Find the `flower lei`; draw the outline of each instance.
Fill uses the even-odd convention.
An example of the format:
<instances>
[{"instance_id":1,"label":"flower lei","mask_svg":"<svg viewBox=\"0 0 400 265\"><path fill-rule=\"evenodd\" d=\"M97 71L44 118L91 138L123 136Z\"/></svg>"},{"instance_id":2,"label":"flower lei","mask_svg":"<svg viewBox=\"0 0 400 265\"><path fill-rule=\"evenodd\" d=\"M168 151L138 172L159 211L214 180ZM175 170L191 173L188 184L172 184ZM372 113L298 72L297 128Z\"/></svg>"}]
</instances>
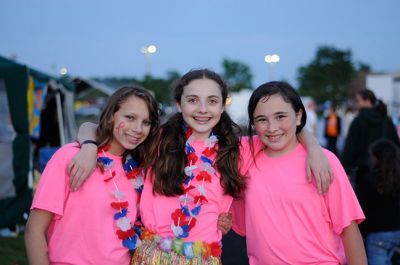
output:
<instances>
[{"instance_id":1,"label":"flower lei","mask_svg":"<svg viewBox=\"0 0 400 265\"><path fill-rule=\"evenodd\" d=\"M185 144L185 152L188 159L188 163L184 170L186 177L183 184L184 195L179 196L180 208L176 209L171 215L172 221L171 228L176 238L185 238L189 236L189 232L196 224L197 218L200 213L202 205L208 203L207 194L205 187L205 183L207 182L211 183L212 174L215 174L216 170L214 166L214 161L209 158L216 152L215 145L218 141L217 136L211 133L205 142L206 149L202 153L201 158L202 164L198 166L195 164L198 159L194 149L191 144L193 140L192 136L192 129L184 126L187 140ZM192 185L192 181L194 178L199 182L196 186ZM199 167L200 171L196 175L192 172Z\"/></svg>"},{"instance_id":2,"label":"flower lei","mask_svg":"<svg viewBox=\"0 0 400 265\"><path fill-rule=\"evenodd\" d=\"M180 238L164 237L157 235L149 230L145 229L144 230L140 238L145 241L148 240L155 242L157 247L161 250L168 253L173 252L183 255L190 259L200 256L200 255L207 259L211 256L218 257L222 254L222 245L220 242L216 242L208 243L199 241L191 242L185 242Z\"/></svg>"},{"instance_id":3,"label":"flower lei","mask_svg":"<svg viewBox=\"0 0 400 265\"><path fill-rule=\"evenodd\" d=\"M98 151L98 156L97 160L102 166L107 175L103 182L112 181L114 188L112 193L115 201L111 202L111 207L117 211L114 215L115 224L118 228L116 232L119 239L122 240L122 245L130 250L136 249L141 243L135 227L127 216L129 203L125 198L125 194L120 190L114 178L116 175L114 168L114 161L106 156L105 157L105 152L110 148L107 146ZM143 176L142 171L139 167L138 163L133 159L131 155L127 155L125 159L123 166L127 178L130 179L135 189L140 193L143 189Z\"/></svg>"}]
</instances>

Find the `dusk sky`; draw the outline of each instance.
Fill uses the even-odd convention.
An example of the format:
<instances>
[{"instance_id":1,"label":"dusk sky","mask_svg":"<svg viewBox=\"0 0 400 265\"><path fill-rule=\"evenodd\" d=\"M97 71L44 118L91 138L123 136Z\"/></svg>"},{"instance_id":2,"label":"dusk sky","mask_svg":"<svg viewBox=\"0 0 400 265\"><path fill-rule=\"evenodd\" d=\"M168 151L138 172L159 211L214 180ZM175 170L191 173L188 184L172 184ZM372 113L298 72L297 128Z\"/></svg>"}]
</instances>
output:
<instances>
[{"instance_id":1,"label":"dusk sky","mask_svg":"<svg viewBox=\"0 0 400 265\"><path fill-rule=\"evenodd\" d=\"M263 0L252 1L220 0L170 0L166 1L102 0L71 0L67 1L47 0L3 0L0 4L0 55L7 57L16 56L18 62L31 66L51 74L57 74L61 67L67 67L72 76L94 77L132 77L141 78L146 72L147 66L146 57L139 51L144 45L153 44L157 46L157 52L151 56L151 74L163 78L169 70L176 70L182 74L193 68L207 67L221 73L221 63L223 58L241 61L249 65L254 75L253 85L258 85L271 79L285 79L296 86L297 67L310 63L319 45L329 45L341 49L352 49L354 62L361 61L370 65L373 71L400 72L400 0L375 1L345 0L326 1L322 0L281 0L277 1ZM264 60L266 54L278 54L282 60L271 68Z\"/></svg>"}]
</instances>

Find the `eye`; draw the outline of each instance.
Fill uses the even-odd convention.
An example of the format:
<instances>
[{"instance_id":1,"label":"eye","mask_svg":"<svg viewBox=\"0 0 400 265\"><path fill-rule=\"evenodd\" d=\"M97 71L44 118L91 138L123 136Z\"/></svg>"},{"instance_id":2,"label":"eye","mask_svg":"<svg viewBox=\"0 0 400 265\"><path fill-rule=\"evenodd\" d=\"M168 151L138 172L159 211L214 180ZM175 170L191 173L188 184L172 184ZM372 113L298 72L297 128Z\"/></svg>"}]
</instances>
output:
<instances>
[{"instance_id":1,"label":"eye","mask_svg":"<svg viewBox=\"0 0 400 265\"><path fill-rule=\"evenodd\" d=\"M287 116L283 115L279 115L275 118L278 120L282 120Z\"/></svg>"},{"instance_id":2,"label":"eye","mask_svg":"<svg viewBox=\"0 0 400 265\"><path fill-rule=\"evenodd\" d=\"M267 119L265 118L257 118L255 121L255 123L266 123L267 121Z\"/></svg>"},{"instance_id":3,"label":"eye","mask_svg":"<svg viewBox=\"0 0 400 265\"><path fill-rule=\"evenodd\" d=\"M197 101L197 99L195 98L188 98L187 101L189 103L196 103Z\"/></svg>"},{"instance_id":4,"label":"eye","mask_svg":"<svg viewBox=\"0 0 400 265\"><path fill-rule=\"evenodd\" d=\"M152 121L146 120L142 122L144 123L143 124L148 127L149 125L150 127L152 123L150 122Z\"/></svg>"},{"instance_id":5,"label":"eye","mask_svg":"<svg viewBox=\"0 0 400 265\"><path fill-rule=\"evenodd\" d=\"M209 102L209 104L214 105L219 103L219 100L217 99L210 99Z\"/></svg>"},{"instance_id":6,"label":"eye","mask_svg":"<svg viewBox=\"0 0 400 265\"><path fill-rule=\"evenodd\" d=\"M135 117L132 115L125 115L125 118L130 121L135 120Z\"/></svg>"}]
</instances>

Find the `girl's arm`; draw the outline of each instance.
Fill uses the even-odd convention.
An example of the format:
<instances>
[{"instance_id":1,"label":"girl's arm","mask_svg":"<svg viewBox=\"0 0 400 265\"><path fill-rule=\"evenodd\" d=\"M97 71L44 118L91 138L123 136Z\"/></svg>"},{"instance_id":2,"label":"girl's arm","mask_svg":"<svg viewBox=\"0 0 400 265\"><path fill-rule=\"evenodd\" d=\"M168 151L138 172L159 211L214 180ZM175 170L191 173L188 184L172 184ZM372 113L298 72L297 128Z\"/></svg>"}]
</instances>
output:
<instances>
[{"instance_id":1,"label":"girl's arm","mask_svg":"<svg viewBox=\"0 0 400 265\"><path fill-rule=\"evenodd\" d=\"M364 246L363 240L360 232L357 223L353 221L349 226L343 229L341 236L343 243L348 265L367 265L367 259L365 251Z\"/></svg>"},{"instance_id":2,"label":"girl's arm","mask_svg":"<svg viewBox=\"0 0 400 265\"><path fill-rule=\"evenodd\" d=\"M48 251L47 237L46 236L48 227L53 217L53 214L47 211L33 209L31 212L25 228L25 242L26 248L29 264L34 265L44 265L49 264Z\"/></svg>"},{"instance_id":3,"label":"girl's arm","mask_svg":"<svg viewBox=\"0 0 400 265\"><path fill-rule=\"evenodd\" d=\"M321 194L325 194L328 191L329 187L333 180L333 172L331 166L320 145L315 137L309 132L304 128L298 135L298 139L303 146L307 149L307 173L308 181L311 182L313 175L317 185L318 190Z\"/></svg>"},{"instance_id":4,"label":"girl's arm","mask_svg":"<svg viewBox=\"0 0 400 265\"><path fill-rule=\"evenodd\" d=\"M223 235L226 235L228 233L232 226L232 213L228 212L229 213L223 213L219 214L218 219L217 228L221 231Z\"/></svg>"},{"instance_id":5,"label":"girl's arm","mask_svg":"<svg viewBox=\"0 0 400 265\"><path fill-rule=\"evenodd\" d=\"M70 179L69 183L71 191L76 191L91 174L96 167L97 159L97 147L94 143L82 144L80 150L71 160L68 165L67 170L68 175L69 173ZM77 139L80 144L87 140L96 140L96 134L97 124L86 122L80 126L78 133Z\"/></svg>"}]
</instances>

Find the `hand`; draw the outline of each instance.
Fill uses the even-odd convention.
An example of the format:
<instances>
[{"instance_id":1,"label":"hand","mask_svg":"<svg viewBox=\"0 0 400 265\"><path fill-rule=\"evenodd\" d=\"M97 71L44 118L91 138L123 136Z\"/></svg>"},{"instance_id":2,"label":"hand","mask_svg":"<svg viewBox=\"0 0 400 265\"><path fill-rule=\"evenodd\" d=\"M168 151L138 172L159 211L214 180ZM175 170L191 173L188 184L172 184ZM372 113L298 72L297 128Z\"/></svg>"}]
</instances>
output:
<instances>
[{"instance_id":1,"label":"hand","mask_svg":"<svg viewBox=\"0 0 400 265\"><path fill-rule=\"evenodd\" d=\"M86 144L81 147L79 152L75 155L69 163L67 169L67 173L70 177L69 179L69 183L71 191L76 191L90 175L91 175L95 168L97 163L97 146L93 144Z\"/></svg>"},{"instance_id":2,"label":"hand","mask_svg":"<svg viewBox=\"0 0 400 265\"><path fill-rule=\"evenodd\" d=\"M232 214L230 213L221 213L218 218L218 222L217 226L220 231L221 231L223 235L226 235L228 233L232 226Z\"/></svg>"},{"instance_id":3,"label":"hand","mask_svg":"<svg viewBox=\"0 0 400 265\"><path fill-rule=\"evenodd\" d=\"M318 147L310 148L307 157L307 178L308 182L312 182L312 176L314 176L319 193L324 194L328 191L329 187L333 180L334 175L330 164L321 147L317 146Z\"/></svg>"}]
</instances>

